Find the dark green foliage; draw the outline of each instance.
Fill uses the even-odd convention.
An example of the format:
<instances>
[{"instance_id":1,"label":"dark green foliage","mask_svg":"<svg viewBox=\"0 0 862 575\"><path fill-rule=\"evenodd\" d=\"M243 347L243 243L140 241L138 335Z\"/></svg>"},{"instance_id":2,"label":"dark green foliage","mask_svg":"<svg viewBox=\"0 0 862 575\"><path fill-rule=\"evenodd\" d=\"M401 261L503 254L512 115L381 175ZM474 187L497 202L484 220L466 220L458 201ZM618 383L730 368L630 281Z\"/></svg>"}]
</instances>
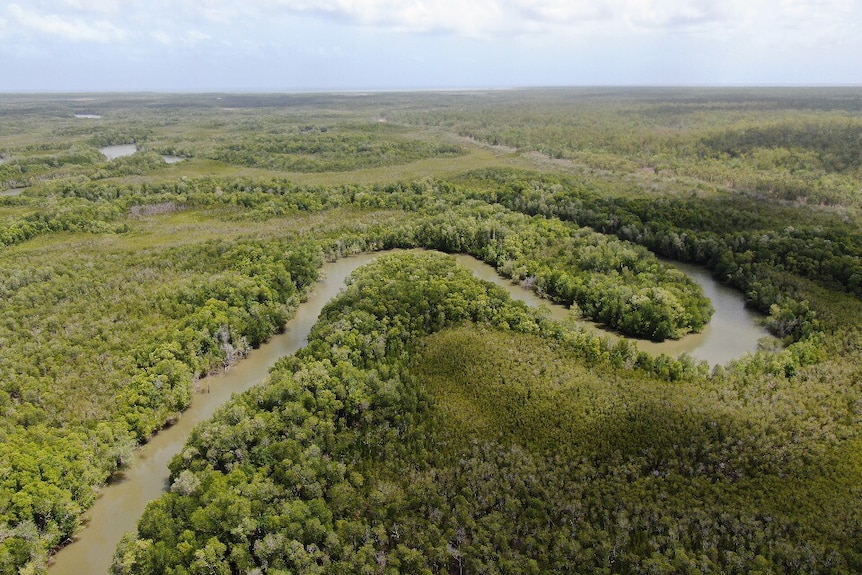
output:
<instances>
[{"instance_id":1,"label":"dark green foliage","mask_svg":"<svg viewBox=\"0 0 862 575\"><path fill-rule=\"evenodd\" d=\"M740 130L729 131L706 138L703 143L718 154L725 154L733 158L741 156L753 156L762 162L764 154L771 153L774 159L770 168L778 165L793 172L822 170L828 172L844 172L859 169L862 165L862 125L855 122L832 120L826 122L788 123L751 127Z\"/></svg>"},{"instance_id":2,"label":"dark green foliage","mask_svg":"<svg viewBox=\"0 0 862 575\"><path fill-rule=\"evenodd\" d=\"M235 141L218 147L208 154L209 158L233 164L284 171L301 172L349 171L356 169L400 164L431 157L452 157L463 153L462 149L455 145L432 144L421 140L405 139L388 139L380 136L392 134L394 130L383 125L369 127L347 126L334 129L310 127L299 128L288 133L272 134L255 134L247 140L240 142Z\"/></svg>"},{"instance_id":3,"label":"dark green foliage","mask_svg":"<svg viewBox=\"0 0 862 575\"><path fill-rule=\"evenodd\" d=\"M23 242L43 234L61 231L82 231L94 233L121 233L127 229L125 225L117 223L121 213L120 207L115 205L95 205L89 202L72 199L62 199L52 203L47 210L43 208L19 218L0 223L0 246L9 246Z\"/></svg>"},{"instance_id":4,"label":"dark green foliage","mask_svg":"<svg viewBox=\"0 0 862 575\"><path fill-rule=\"evenodd\" d=\"M860 207L859 185L860 97L858 89L810 89L742 90L655 89L607 90L595 89L528 91L463 102L457 111L441 107L406 113L404 119L412 123L440 125L479 141L538 152L616 188L631 187L631 181L641 182L647 189L690 191L728 188L739 194L749 194L781 201Z\"/></svg>"},{"instance_id":5,"label":"dark green foliage","mask_svg":"<svg viewBox=\"0 0 862 575\"><path fill-rule=\"evenodd\" d=\"M658 339L700 329L710 314L702 292L651 254L700 263L743 292L786 347L741 358L707 376L703 363L639 353L626 341L615 344L540 319L436 257L395 260L359 277L349 296L328 309L306 352L283 362L270 385L240 398L197 434L175 466L171 493L155 504L117 558L122 570L133 572L288 572L836 572L860 572L859 542L860 354L859 111L859 90L582 90L468 94L96 96L85 105L49 96L9 96L0 107L0 189L33 186L0 201L0 574L40 571L48 551L73 534L98 485L132 459L132 448L188 405L193 378L228 365L277 330L315 280L322 259L394 247L421 247L474 254L513 279L621 331ZM135 156L105 162L96 146L143 142ZM175 167L162 163L156 152L191 158ZM514 146L520 151L479 148L478 142ZM100 113L99 121L75 119L75 113Z\"/></svg>"},{"instance_id":6,"label":"dark green foliage","mask_svg":"<svg viewBox=\"0 0 862 575\"><path fill-rule=\"evenodd\" d=\"M469 192L446 183L427 181L373 188L352 187L320 189L308 189L280 181L253 184L237 181L223 187L212 180L185 183L182 196L170 193L166 186L143 189L111 187L109 195L103 188L89 186L85 188L66 187L62 192L90 198L117 198L125 204L149 201L180 201L188 207L214 204L241 205L264 217L300 211L314 212L344 206L395 208L419 212L422 217L395 231L380 247L426 247L454 253L469 253L494 266L504 276L533 285L540 292L568 306L577 305L586 316L627 334L661 341L701 330L713 312L697 286L684 276L659 263L649 251L554 219L526 218L476 200L464 201Z\"/></svg>"},{"instance_id":7,"label":"dark green foliage","mask_svg":"<svg viewBox=\"0 0 862 575\"><path fill-rule=\"evenodd\" d=\"M840 407L824 419L825 437L790 440L803 421L823 414L817 407L802 409L765 390L734 396L734 379L694 380L670 386L639 370L617 370L610 358L587 369L579 360L595 340L561 337L560 331L436 254L403 254L379 260L357 272L347 291L326 308L305 349L278 365L267 383L241 396L195 432L184 452L172 462L172 491L150 506L140 523L138 539L128 539L116 553L115 573L186 573L201 568L231 572L291 570L306 573L404 572L409 573L491 572L594 573L607 569L620 573L687 572L705 568L717 573L821 571L851 572L858 564L859 536L849 522L841 525L793 507L790 487L827 465L839 480L828 495L857 518L860 509L851 487L861 474L858 454L849 468L827 461L816 445L830 434L850 431Z\"/></svg>"},{"instance_id":8,"label":"dark green foliage","mask_svg":"<svg viewBox=\"0 0 862 575\"><path fill-rule=\"evenodd\" d=\"M158 154L154 152L138 152L132 155L115 159L109 162L102 168L95 172L91 177L94 180L146 174L160 169L164 167L165 163L164 159Z\"/></svg>"},{"instance_id":9,"label":"dark green foliage","mask_svg":"<svg viewBox=\"0 0 862 575\"><path fill-rule=\"evenodd\" d=\"M627 334L657 340L680 337L690 331L698 331L705 325L713 311L696 285L683 275L658 262L650 252L629 243L616 241L606 236L551 219L523 218L475 202L469 203L454 212L464 216L455 218L452 210L422 222L415 233L416 244L455 253L468 253L490 263L504 276L528 286L565 305L579 308L584 315Z\"/></svg>"},{"instance_id":10,"label":"dark green foliage","mask_svg":"<svg viewBox=\"0 0 862 575\"><path fill-rule=\"evenodd\" d=\"M7 343L0 364L3 419L0 448L0 521L10 536L0 543L0 572L12 572L25 563L43 564L46 550L72 537L81 513L93 502L95 487L131 461L133 443L146 439L190 403L193 379L239 360L246 352L280 330L302 291L315 281L321 257L315 246L301 243L220 241L204 243L198 247L137 252L112 249L66 254L59 260L50 251L18 251L18 257L31 265L5 269L0 281L4 322L0 336ZM125 329L116 329L122 316Z\"/></svg>"},{"instance_id":11,"label":"dark green foliage","mask_svg":"<svg viewBox=\"0 0 862 575\"><path fill-rule=\"evenodd\" d=\"M479 282L449 259L430 254L392 256L364 268L346 292L324 310L321 322L309 338L309 346L274 370L270 384L243 396L240 402L220 412L212 427L198 429L188 448L171 464L174 477L172 492L150 508L142 524L141 542L130 541L117 554L118 572L185 572L205 556L232 571L263 567L307 570L313 565L356 571L378 560L375 545L346 546L337 556L329 553L339 534L367 528L354 520L355 496L367 492L363 474L348 463L364 460L387 461L398 454L400 439L411 435L425 399L402 380L403 361L416 338L453 323L479 320L531 330L538 328L536 317L523 306L513 306L502 291ZM421 569L427 560L416 548L395 546L392 551L395 560ZM277 505L282 511L273 517L263 507L257 520L246 509L262 503L253 494L265 494L268 506ZM229 426L242 423L248 430L234 434ZM343 508L331 509L327 503L332 496Z\"/></svg>"},{"instance_id":12,"label":"dark green foliage","mask_svg":"<svg viewBox=\"0 0 862 575\"><path fill-rule=\"evenodd\" d=\"M601 198L578 183L565 179L560 182L555 178L529 180L530 174L489 171L470 175L470 180L481 183L494 182L495 186L483 196L519 211L538 213L570 220L645 246L663 256L708 266L718 278L744 291L750 304L766 314L774 304L793 307L798 305L799 292L797 276L804 276L861 295L859 280L862 275L862 239L857 230L827 216L821 216L816 226L797 228L786 223L799 216L799 209L784 211L747 200L649 199L620 197ZM797 323L792 333L783 329L780 335L800 340L814 329L810 323L812 316Z\"/></svg>"},{"instance_id":13,"label":"dark green foliage","mask_svg":"<svg viewBox=\"0 0 862 575\"><path fill-rule=\"evenodd\" d=\"M98 164L105 160L98 150L92 148L75 146L69 149L52 150L51 154L38 153L48 150L33 151L25 155L12 157L0 164L0 187L9 188L28 185L35 182L40 177L54 170L67 168L88 167Z\"/></svg>"}]
</instances>

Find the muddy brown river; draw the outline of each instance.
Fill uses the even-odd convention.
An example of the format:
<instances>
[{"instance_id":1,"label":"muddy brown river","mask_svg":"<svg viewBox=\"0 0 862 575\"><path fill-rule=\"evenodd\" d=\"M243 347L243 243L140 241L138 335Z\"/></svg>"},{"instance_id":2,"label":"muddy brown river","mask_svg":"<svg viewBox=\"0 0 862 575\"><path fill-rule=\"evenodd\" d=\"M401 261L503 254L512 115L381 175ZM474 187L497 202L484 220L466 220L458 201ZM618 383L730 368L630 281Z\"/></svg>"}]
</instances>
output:
<instances>
[{"instance_id":1,"label":"muddy brown river","mask_svg":"<svg viewBox=\"0 0 862 575\"><path fill-rule=\"evenodd\" d=\"M302 347L323 306L339 292L350 273L381 254L363 254L325 264L321 280L305 302L300 305L283 333L275 336L228 371L207 378L209 393L195 394L189 409L182 414L174 425L161 431L137 451L134 462L119 480L105 487L100 497L86 515L87 524L77 535L75 541L55 554L49 575L105 575L109 570L114 551L123 534L134 529L148 502L157 498L166 490L169 475L167 464L182 448L195 425L208 418L235 393L248 389L264 380L273 364L280 358L293 353ZM705 269L674 263L703 286L717 311L706 331L679 340L660 343L637 341L638 347L645 351L675 355L684 352L713 364L722 363L756 349L759 338L766 334L754 314L745 309L741 294L714 281ZM545 306L553 319L569 320L569 310L540 298L530 291L501 278L492 267L469 256L459 255L456 260L480 278L491 281L505 288L512 297L533 306ZM591 322L580 322L587 328L615 338Z\"/></svg>"},{"instance_id":2,"label":"muddy brown river","mask_svg":"<svg viewBox=\"0 0 862 575\"><path fill-rule=\"evenodd\" d=\"M756 351L760 338L770 335L759 322L760 316L746 307L741 293L714 280L708 270L698 266L676 262L667 262L683 271L703 288L706 295L713 303L715 312L710 322L702 332L688 335L678 340L668 340L661 342L633 339L639 350L657 355L663 353L674 357L686 352L697 360L707 361L711 366L724 364L749 352ZM476 276L505 288L513 299L521 300L533 307L544 306L553 320L572 321L570 311L563 306L556 305L498 275L492 267L467 255L459 255L455 258L465 267L472 270ZM579 325L592 332L614 339L622 337L604 329L596 323L584 320L576 320Z\"/></svg>"}]
</instances>

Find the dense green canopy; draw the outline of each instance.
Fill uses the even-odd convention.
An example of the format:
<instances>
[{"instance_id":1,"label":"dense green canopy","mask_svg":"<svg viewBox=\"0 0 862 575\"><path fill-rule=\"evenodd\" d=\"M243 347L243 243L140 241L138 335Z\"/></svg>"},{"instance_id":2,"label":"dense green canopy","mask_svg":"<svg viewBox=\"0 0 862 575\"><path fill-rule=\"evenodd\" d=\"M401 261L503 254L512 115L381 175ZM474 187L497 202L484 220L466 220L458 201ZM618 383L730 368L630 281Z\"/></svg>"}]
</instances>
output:
<instances>
[{"instance_id":1,"label":"dense green canopy","mask_svg":"<svg viewBox=\"0 0 862 575\"><path fill-rule=\"evenodd\" d=\"M687 357L655 356L543 318L476 279L442 253L412 253L384 259L357 274L347 292L327 309L304 351L281 362L267 383L233 400L196 432L172 466L172 490L153 504L116 555L118 573L320 572L859 573L862 373L862 258L859 90L778 90L521 91L495 94L383 94L358 97L229 95L216 109L197 96L109 95L94 97L103 119L81 123L73 99L18 95L0 104L0 574L43 572L50 552L73 536L102 485L132 460L133 449L183 412L204 376L230 366L281 328L317 280L322 261L360 252L405 247L472 254L509 278L620 334L660 341L704 329L713 311L701 288L656 256L697 263L742 292L775 336L760 351L711 370ZM135 143L138 154L107 161L99 146ZM182 163L165 164L162 154L182 156Z\"/></svg>"}]
</instances>

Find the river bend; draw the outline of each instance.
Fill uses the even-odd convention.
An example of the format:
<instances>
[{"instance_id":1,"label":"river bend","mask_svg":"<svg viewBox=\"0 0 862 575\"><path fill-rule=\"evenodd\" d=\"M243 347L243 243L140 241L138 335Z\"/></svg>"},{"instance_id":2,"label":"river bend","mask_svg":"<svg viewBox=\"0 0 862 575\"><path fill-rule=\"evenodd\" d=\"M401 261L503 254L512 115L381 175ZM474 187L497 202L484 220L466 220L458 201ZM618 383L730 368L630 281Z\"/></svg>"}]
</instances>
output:
<instances>
[{"instance_id":1,"label":"river bend","mask_svg":"<svg viewBox=\"0 0 862 575\"><path fill-rule=\"evenodd\" d=\"M189 409L182 413L175 424L161 431L136 451L134 461L119 480L104 488L101 496L85 515L86 526L77 534L75 543L68 545L56 554L49 569L49 575L105 575L109 570L114 552L123 534L136 529L137 522L149 502L159 497L168 487L170 460L183 448L192 429L200 422L207 419L234 394L248 389L264 380L278 358L292 354L306 344L307 338L322 309L341 289L346 279L354 270L378 257L379 252L354 256L324 265L320 280L305 302L298 306L295 316L288 322L284 332L273 337L229 370L206 378L208 393L195 394ZM641 350L675 356L683 352L713 364L722 363L756 349L759 338L766 334L752 313L745 309L741 294L714 281L705 269L676 264L704 287L716 310L713 320L704 332L678 340L659 343L635 340ZM571 320L569 310L539 297L535 293L500 277L492 267L469 256L457 255L457 261L479 278L490 281L506 289L510 296L535 307L544 306L553 319ZM587 328L611 337L618 337L589 322L579 322Z\"/></svg>"}]
</instances>

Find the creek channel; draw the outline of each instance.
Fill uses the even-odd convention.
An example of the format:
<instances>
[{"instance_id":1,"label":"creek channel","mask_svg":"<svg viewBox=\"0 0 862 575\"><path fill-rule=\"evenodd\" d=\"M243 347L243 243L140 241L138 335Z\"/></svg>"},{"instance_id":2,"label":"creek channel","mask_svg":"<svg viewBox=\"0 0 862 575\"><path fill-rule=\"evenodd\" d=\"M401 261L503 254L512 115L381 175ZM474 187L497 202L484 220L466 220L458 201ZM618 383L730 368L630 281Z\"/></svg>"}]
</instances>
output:
<instances>
[{"instance_id":1,"label":"creek channel","mask_svg":"<svg viewBox=\"0 0 862 575\"><path fill-rule=\"evenodd\" d=\"M295 315L287 324L284 332L273 337L227 371L206 378L208 393L195 394L189 407L173 425L162 430L136 451L134 461L119 478L104 488L100 496L85 515L86 526L77 533L75 542L61 549L53 558L48 575L104 575L108 573L115 549L124 533L134 530L147 504L161 495L168 486L170 461L184 446L190 433L197 424L207 419L234 394L248 389L264 380L273 364L280 358L295 352L307 343L307 338L324 305L338 294L348 276L359 267L377 258L382 253L371 253L349 257L324 265L320 280L305 302L298 306ZM675 355L686 352L712 363L723 362L756 349L758 339L767 333L755 323L756 317L745 309L741 294L718 284L700 267L679 266L704 287L717 311L706 331L678 340L659 343L637 341L638 347L645 351ZM506 289L511 297L533 306L545 306L553 319L571 321L569 310L539 297L531 291L500 277L492 267L469 256L457 255L457 261L479 278L490 281ZM602 334L617 337L584 320L578 323Z\"/></svg>"}]
</instances>

